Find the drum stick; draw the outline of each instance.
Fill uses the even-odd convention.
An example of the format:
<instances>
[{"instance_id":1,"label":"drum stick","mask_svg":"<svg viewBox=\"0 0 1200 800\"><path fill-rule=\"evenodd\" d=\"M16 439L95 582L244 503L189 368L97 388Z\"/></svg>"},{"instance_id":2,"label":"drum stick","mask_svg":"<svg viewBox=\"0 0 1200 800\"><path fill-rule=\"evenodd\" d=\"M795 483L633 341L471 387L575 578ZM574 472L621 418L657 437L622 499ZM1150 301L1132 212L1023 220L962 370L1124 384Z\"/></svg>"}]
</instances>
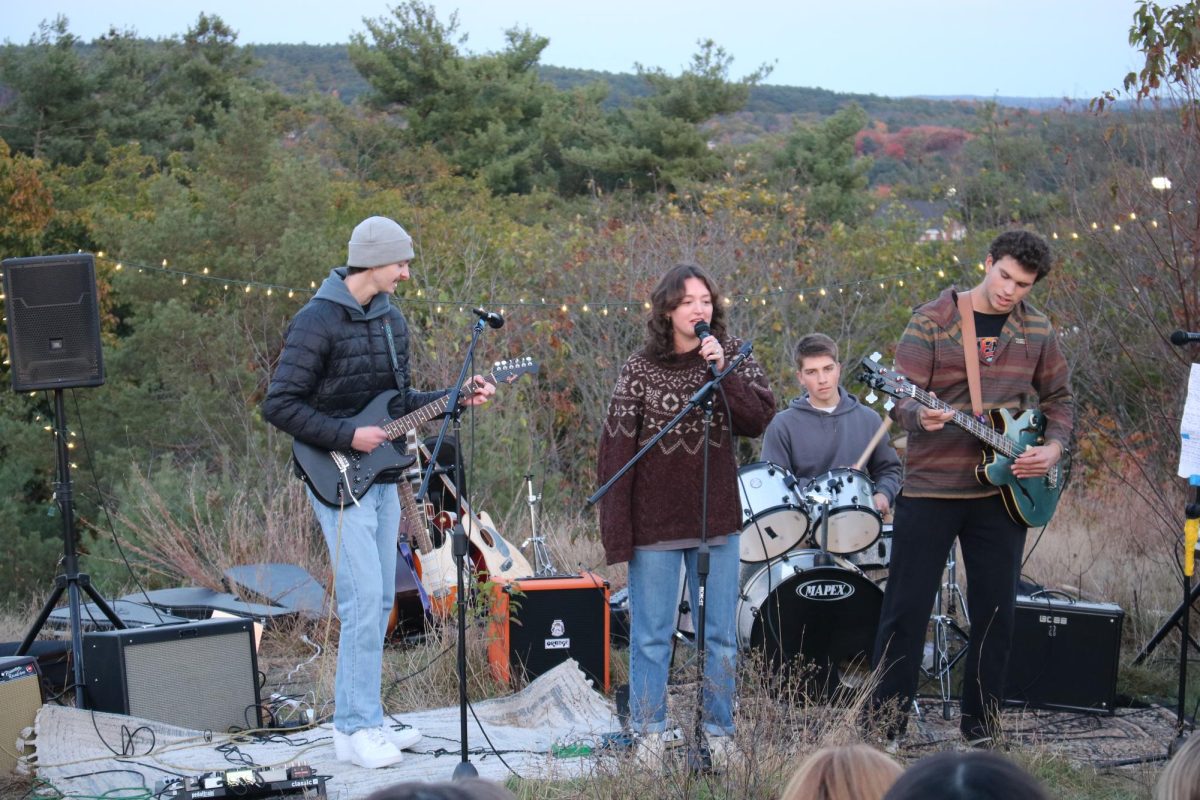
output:
<instances>
[{"instance_id":1,"label":"drum stick","mask_svg":"<svg viewBox=\"0 0 1200 800\"><path fill-rule=\"evenodd\" d=\"M860 472L873 451L887 432L890 425L890 421L888 417L884 417L881 425L868 444L860 457L852 467Z\"/></svg>"}]
</instances>

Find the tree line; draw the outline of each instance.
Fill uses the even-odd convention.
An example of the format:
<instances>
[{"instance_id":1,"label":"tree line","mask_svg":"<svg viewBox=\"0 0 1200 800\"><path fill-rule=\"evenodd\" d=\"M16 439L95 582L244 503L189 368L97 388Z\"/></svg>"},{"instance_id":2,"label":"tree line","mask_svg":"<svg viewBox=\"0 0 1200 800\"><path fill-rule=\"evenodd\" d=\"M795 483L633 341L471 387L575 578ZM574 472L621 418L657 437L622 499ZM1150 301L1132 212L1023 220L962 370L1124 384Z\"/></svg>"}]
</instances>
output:
<instances>
[{"instance_id":1,"label":"tree line","mask_svg":"<svg viewBox=\"0 0 1200 800\"><path fill-rule=\"evenodd\" d=\"M704 42L680 75L640 70L640 93L613 105L602 82L560 86L541 77L544 37L514 29L498 53L463 53L455 21L414 0L373 21L348 44L347 56L370 90L351 102L317 91L286 92L262 77L260 64L223 19L205 14L180 36L150 43L125 30L80 43L62 17L0 54L0 185L9 201L0 213L0 256L97 252L107 383L71 393L69 412L82 440L78 502L93 574L122 575L102 507L115 510L113 526L135 541L148 513L219 528L223 514L263 518L291 481L286 442L257 413L288 320L330 268L343 262L348 231L363 217L380 212L400 220L418 240L413 282L397 300L411 319L418 384L431 389L453 380L469 320L462 305L502 305L510 323L484 346L485 361L528 353L542 364L537 380L508 387L475 426L478 500L509 520L521 513L521 475L531 470L545 481L546 508L575 515L592 482L597 425L621 360L642 341L642 303L664 268L683 259L705 265L730 297L731 329L752 340L782 403L793 393L788 352L800 334L821 329L840 339L848 368L863 353L891 347L912 306L950 283L973 283L986 244L998 229L1021 224L1051 235L1059 263L1037 298L1063 332L1084 412L1078 433L1082 480L1136 480L1140 493L1168 492L1175 409L1186 361L1166 344L1163 332L1194 325L1198 212L1183 187L1194 187L1196 127L1187 110L1195 70L1168 71L1191 54L1187 40L1169 37L1188 21L1147 2L1138 30L1151 52L1178 54L1125 87L1129 95L1158 80L1158 102L1118 113L1040 112L969 103L970 123L896 129L853 102L778 130L739 136L752 95L769 73L764 66L732 79L732 60L715 42ZM0 577L18 595L49 580L60 545L51 500L54 473L48 397L0 393L0 535L13 552ZM961 240L918 242L930 222L915 215L878 216L882 201L931 200L967 229ZM1171 173L1175 191L1153 191L1149 176Z\"/></svg>"}]
</instances>

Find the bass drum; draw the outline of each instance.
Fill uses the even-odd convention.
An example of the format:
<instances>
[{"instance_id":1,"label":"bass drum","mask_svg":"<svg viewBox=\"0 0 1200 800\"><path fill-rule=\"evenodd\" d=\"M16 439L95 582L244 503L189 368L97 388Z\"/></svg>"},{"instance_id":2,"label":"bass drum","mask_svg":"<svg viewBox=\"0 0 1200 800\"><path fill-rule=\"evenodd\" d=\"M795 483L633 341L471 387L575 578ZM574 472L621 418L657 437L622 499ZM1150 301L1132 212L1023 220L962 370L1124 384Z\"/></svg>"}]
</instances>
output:
<instances>
[{"instance_id":1,"label":"bass drum","mask_svg":"<svg viewBox=\"0 0 1200 800\"><path fill-rule=\"evenodd\" d=\"M810 526L807 506L798 489L796 479L787 469L769 462L757 462L742 466L738 472L739 495L742 505L742 522L740 548L740 559L744 562L761 562L781 555L801 543Z\"/></svg>"},{"instance_id":2,"label":"bass drum","mask_svg":"<svg viewBox=\"0 0 1200 800\"><path fill-rule=\"evenodd\" d=\"M766 662L776 669L793 670L804 678L807 690L829 698L842 689L855 689L868 672L884 592L848 561L818 550L796 550L762 567L745 582L736 610L737 640L741 649L761 651Z\"/></svg>"}]
</instances>

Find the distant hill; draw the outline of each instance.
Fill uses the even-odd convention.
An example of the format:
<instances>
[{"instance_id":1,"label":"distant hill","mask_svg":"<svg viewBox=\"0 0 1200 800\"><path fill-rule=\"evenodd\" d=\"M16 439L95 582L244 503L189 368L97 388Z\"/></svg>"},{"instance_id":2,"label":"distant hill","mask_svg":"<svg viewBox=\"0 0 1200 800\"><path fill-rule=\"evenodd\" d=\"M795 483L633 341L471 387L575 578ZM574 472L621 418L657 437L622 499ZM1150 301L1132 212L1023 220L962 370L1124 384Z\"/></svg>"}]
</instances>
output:
<instances>
[{"instance_id":1,"label":"distant hill","mask_svg":"<svg viewBox=\"0 0 1200 800\"><path fill-rule=\"evenodd\" d=\"M784 129L797 119L818 120L829 116L850 103L858 103L872 118L893 127L924 125L963 127L974 123L978 106L989 101L1008 106L1042 110L1064 107L1063 99L1039 98L914 97L894 98L871 94L840 93L818 88L771 85L753 87L746 109L738 116L765 131ZM259 75L287 93L296 94L309 90L336 95L345 102L352 102L370 91L369 84L354 70L345 45L261 44L248 46L263 64ZM606 104L610 108L625 106L648 93L648 87L636 74L577 69L543 65L538 72L544 80L563 90L598 82L606 83L610 89Z\"/></svg>"}]
</instances>

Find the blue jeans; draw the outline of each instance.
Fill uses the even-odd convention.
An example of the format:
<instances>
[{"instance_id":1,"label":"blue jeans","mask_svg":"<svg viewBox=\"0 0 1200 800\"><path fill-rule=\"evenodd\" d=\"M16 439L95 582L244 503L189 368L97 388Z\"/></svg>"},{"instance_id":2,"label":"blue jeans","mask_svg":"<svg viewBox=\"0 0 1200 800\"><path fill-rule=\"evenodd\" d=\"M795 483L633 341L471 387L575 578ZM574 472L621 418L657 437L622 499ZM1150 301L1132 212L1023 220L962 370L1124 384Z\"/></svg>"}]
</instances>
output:
<instances>
[{"instance_id":1,"label":"blue jeans","mask_svg":"<svg viewBox=\"0 0 1200 800\"><path fill-rule=\"evenodd\" d=\"M334 570L335 591L340 628L335 685L334 727L345 735L384 724L381 696L383 642L395 595L397 541L401 510L396 487L391 484L376 484L360 500L360 506L349 504L343 508L325 506L309 490L309 498L324 535Z\"/></svg>"},{"instance_id":2,"label":"blue jeans","mask_svg":"<svg viewBox=\"0 0 1200 800\"><path fill-rule=\"evenodd\" d=\"M676 630L681 563L686 565L688 589L693 615L698 607L697 548L661 551L637 549L629 563L628 576L631 620L630 647L630 721L634 732L651 733L666 730L666 694L673 635ZM730 735L734 732L733 709L736 681L736 647L735 614L738 596L739 534L728 536L726 544L710 548L710 572L707 579L705 629L706 654L702 720L707 735Z\"/></svg>"}]
</instances>

